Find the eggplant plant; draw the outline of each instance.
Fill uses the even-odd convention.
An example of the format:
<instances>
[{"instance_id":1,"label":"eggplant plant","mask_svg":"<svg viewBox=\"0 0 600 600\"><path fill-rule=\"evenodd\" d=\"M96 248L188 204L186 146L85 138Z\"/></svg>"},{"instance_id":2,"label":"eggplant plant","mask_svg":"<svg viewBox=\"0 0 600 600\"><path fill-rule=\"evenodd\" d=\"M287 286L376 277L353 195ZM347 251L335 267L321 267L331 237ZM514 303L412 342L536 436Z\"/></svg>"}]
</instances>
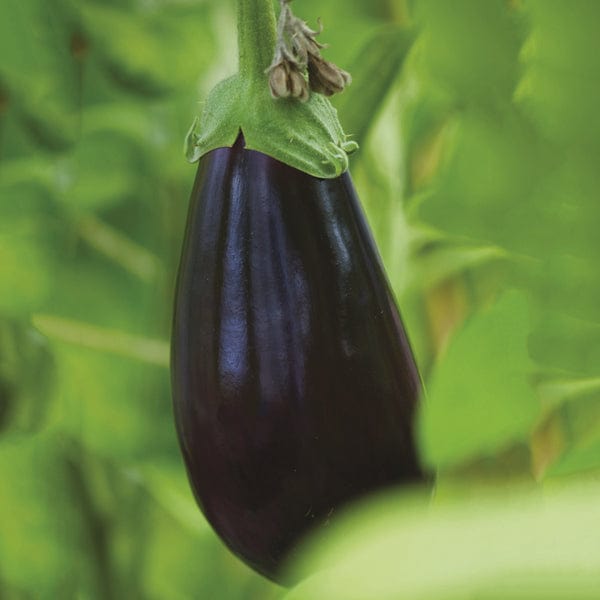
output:
<instances>
[{"instance_id":1,"label":"eggplant plant","mask_svg":"<svg viewBox=\"0 0 600 600\"><path fill-rule=\"evenodd\" d=\"M340 506L382 487L420 481L423 477L414 442L413 419L420 391L419 376L392 292L349 173L347 153L357 147L345 135L327 96L342 90L351 81L348 74L321 57L315 32L294 16L284 0L277 28L271 0L238 0L240 73L220 84L209 96L201 121L195 123L188 139L188 158L200 161L192 193L177 285L172 336L172 382L175 418L181 449L195 496L210 524L234 553L265 576L282 582L282 564L291 556L300 538L310 530L325 526Z\"/></svg>"}]
</instances>

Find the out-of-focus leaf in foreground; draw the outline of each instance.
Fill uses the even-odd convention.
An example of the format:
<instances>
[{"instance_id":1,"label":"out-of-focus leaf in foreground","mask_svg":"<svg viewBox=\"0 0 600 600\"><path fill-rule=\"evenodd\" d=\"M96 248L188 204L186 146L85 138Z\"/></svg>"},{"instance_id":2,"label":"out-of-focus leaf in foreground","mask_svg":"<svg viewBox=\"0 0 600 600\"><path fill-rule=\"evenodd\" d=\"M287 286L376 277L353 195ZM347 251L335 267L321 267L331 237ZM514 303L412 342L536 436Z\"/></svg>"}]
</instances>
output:
<instances>
[{"instance_id":1,"label":"out-of-focus leaf in foreground","mask_svg":"<svg viewBox=\"0 0 600 600\"><path fill-rule=\"evenodd\" d=\"M284 600L397 600L404 597L413 600L463 600L467 598L493 600L595 599L600 588L600 544L597 533L600 523L600 487L596 484L543 494L536 492L514 492L510 498L480 494L471 502L429 504L425 498L406 499L396 494L368 504L343 518L323 537L307 543L303 557L293 568L296 575L307 578L286 596Z\"/></svg>"}]
</instances>

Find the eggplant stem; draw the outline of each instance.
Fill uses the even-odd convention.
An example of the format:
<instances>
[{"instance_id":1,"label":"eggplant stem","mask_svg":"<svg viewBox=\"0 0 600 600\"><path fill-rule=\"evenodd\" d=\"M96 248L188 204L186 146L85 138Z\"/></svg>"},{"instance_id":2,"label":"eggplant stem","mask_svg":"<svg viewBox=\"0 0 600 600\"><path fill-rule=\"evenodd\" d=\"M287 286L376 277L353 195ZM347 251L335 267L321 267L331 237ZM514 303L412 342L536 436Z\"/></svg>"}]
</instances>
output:
<instances>
[{"instance_id":1,"label":"eggplant stem","mask_svg":"<svg viewBox=\"0 0 600 600\"><path fill-rule=\"evenodd\" d=\"M240 74L251 82L261 81L266 86L266 76L265 72L271 62L276 41L276 20L272 0L238 0L238 35L239 69Z\"/></svg>"}]
</instances>

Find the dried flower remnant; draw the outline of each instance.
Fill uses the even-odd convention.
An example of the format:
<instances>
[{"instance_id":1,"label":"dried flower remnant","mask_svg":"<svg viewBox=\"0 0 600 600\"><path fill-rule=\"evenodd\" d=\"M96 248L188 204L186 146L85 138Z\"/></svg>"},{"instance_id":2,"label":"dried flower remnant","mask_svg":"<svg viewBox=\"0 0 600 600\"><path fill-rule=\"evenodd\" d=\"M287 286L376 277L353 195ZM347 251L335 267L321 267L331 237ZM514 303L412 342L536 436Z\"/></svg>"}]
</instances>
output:
<instances>
[{"instance_id":1,"label":"dried flower remnant","mask_svg":"<svg viewBox=\"0 0 600 600\"><path fill-rule=\"evenodd\" d=\"M296 97L303 102L309 99L309 90L328 96L341 92L351 81L350 74L323 58L319 51L326 46L315 39L322 31L322 26L319 21L319 31L312 31L305 22L293 15L289 5L290 0L281 0L281 11L278 24L277 42L273 61L268 70L271 93L274 98Z\"/></svg>"},{"instance_id":2,"label":"dried flower remnant","mask_svg":"<svg viewBox=\"0 0 600 600\"><path fill-rule=\"evenodd\" d=\"M324 95L329 96L341 92L345 87L351 83L351 78L350 74L340 69L334 64L325 60L319 56L312 59L308 64L308 70L310 86L311 90Z\"/></svg>"},{"instance_id":3,"label":"dried flower remnant","mask_svg":"<svg viewBox=\"0 0 600 600\"><path fill-rule=\"evenodd\" d=\"M269 70L270 74L269 81L272 96L275 98L281 98L292 97L297 98L302 102L308 101L309 93L307 83L303 73L292 63L282 59L281 61L271 66Z\"/></svg>"}]
</instances>

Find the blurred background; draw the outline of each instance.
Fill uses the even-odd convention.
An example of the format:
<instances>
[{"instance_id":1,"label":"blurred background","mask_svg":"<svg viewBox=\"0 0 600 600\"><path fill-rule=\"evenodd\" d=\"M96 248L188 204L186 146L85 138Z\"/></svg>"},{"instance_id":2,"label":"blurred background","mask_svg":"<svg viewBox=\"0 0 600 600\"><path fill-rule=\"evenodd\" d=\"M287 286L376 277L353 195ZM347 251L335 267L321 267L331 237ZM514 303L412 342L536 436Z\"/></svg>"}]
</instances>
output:
<instances>
[{"instance_id":1,"label":"blurred background","mask_svg":"<svg viewBox=\"0 0 600 600\"><path fill-rule=\"evenodd\" d=\"M437 475L435 498L442 541L399 490L365 513L395 524L384 527L359 516L341 526L330 550L336 561L348 560L345 573L289 598L451 598L443 566L430 550L443 542L446 555L487 562L482 572L506 567L520 536L592 561L600 571L598 543L584 534L599 528L600 432L600 168L600 45L597 39L600 3L593 0L296 0L293 10L313 27L321 16L326 57L353 73L354 85L334 100L345 128L362 145L350 167L399 302L428 392L418 421L423 458ZM249 570L225 549L204 521L189 492L172 422L168 364L171 303L188 199L196 168L183 159L183 139L210 88L237 68L234 0L4 0L0 4L0 599L279 599L286 593ZM481 493L502 500L477 513L491 539L509 536L490 558L474 540L453 543L473 501ZM422 569L409 589L398 553L405 528L431 544L415 551ZM527 508L530 497L552 490L567 494L548 516ZM508 598L511 594L486 595L498 581L484 579L477 598ZM380 539L363 561L352 554L363 542ZM589 576L576 597L596 598ZM556 526L578 538L543 537ZM315 547L307 550L308 562L321 560ZM533 569L543 573L549 562L537 561ZM518 559L527 566L527 550Z\"/></svg>"}]
</instances>

